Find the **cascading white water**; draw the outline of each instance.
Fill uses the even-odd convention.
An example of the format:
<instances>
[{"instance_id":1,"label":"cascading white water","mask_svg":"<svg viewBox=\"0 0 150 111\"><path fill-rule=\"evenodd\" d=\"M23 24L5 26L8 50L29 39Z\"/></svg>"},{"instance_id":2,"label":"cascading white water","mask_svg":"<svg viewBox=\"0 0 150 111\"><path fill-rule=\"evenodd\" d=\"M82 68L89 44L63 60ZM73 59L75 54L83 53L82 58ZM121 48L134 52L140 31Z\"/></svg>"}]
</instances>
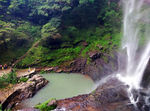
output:
<instances>
[{"instance_id":1,"label":"cascading white water","mask_svg":"<svg viewBox=\"0 0 150 111\"><path fill-rule=\"evenodd\" d=\"M131 102L131 103L135 104L138 100L138 98L135 100L133 97L132 91L133 89L138 90L142 88L140 85L143 77L143 74L148 63L150 55L150 25L149 27L150 21L150 3L149 5L146 1L148 0L123 0L124 19L123 20L123 34L122 45L120 50L121 56L119 60L120 61L119 64L121 66L117 75L117 76L119 79L120 80L129 86L129 94Z\"/></svg>"}]
</instances>

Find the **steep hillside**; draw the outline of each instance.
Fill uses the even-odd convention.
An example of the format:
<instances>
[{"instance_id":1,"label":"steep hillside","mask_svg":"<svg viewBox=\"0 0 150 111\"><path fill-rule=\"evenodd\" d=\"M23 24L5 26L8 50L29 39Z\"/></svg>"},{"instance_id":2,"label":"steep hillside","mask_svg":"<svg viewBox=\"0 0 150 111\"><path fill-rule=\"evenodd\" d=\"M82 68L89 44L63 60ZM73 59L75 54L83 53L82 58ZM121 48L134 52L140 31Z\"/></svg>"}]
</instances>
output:
<instances>
[{"instance_id":1,"label":"steep hillside","mask_svg":"<svg viewBox=\"0 0 150 111\"><path fill-rule=\"evenodd\" d=\"M118 2L110 0L49 0L45 1L37 0L1 0L0 3L0 54L0 64L4 64L6 63L10 65L14 64L17 67L42 66L54 66L65 65L69 62L77 58L87 58L87 64L91 61L90 52L98 52L103 53L112 54L112 49L117 49L119 45L120 38L121 18L121 14Z\"/></svg>"}]
</instances>

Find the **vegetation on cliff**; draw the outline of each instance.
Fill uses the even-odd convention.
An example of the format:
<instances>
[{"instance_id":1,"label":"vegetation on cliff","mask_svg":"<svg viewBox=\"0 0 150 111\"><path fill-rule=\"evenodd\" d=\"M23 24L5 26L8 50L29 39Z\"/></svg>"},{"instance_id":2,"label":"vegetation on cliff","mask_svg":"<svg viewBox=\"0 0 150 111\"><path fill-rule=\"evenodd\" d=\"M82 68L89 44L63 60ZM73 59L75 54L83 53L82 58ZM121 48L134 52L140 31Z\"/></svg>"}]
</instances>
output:
<instances>
[{"instance_id":1,"label":"vegetation on cliff","mask_svg":"<svg viewBox=\"0 0 150 111\"><path fill-rule=\"evenodd\" d=\"M18 83L25 82L29 79L25 77L22 77L18 78L16 72L14 71L11 72L6 74L4 74L1 76L0 77L0 89L8 87L10 85L13 85ZM10 87L11 87L12 86L10 86Z\"/></svg>"},{"instance_id":2,"label":"vegetation on cliff","mask_svg":"<svg viewBox=\"0 0 150 111\"><path fill-rule=\"evenodd\" d=\"M40 111L50 111L56 109L57 105L56 102L55 104L56 99L51 99L41 104L36 105L35 108L40 109ZM50 105L50 103L51 103L51 104Z\"/></svg>"},{"instance_id":3,"label":"vegetation on cliff","mask_svg":"<svg viewBox=\"0 0 150 111\"><path fill-rule=\"evenodd\" d=\"M110 0L48 0L44 1L40 0L0 0L0 54L0 64L13 64L17 59L21 60L16 63L16 67L43 66L54 66L63 65L73 60L78 57L85 57L89 59L88 53L91 51L99 51L103 53L111 53L112 49L116 49L119 45L120 37L120 30L121 14L118 2ZM21 59L19 58L23 56Z\"/></svg>"}]
</instances>

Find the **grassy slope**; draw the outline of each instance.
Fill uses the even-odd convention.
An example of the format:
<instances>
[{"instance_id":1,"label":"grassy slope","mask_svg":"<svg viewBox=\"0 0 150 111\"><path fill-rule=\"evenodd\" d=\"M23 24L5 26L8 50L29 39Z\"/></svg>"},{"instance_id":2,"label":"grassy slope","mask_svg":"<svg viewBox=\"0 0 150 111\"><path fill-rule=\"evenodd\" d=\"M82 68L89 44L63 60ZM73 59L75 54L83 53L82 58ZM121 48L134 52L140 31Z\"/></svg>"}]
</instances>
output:
<instances>
[{"instance_id":1,"label":"grassy slope","mask_svg":"<svg viewBox=\"0 0 150 111\"><path fill-rule=\"evenodd\" d=\"M80 4L77 8L76 6L71 10L66 11L59 15L52 15L55 17L49 18L49 22L48 20L42 16L37 14L36 16L39 17L39 22L45 20L46 24L39 24L33 25L34 21L28 21L28 19L21 18L22 22L17 16L11 17L7 22L13 23L12 28L23 35L26 35L25 39L28 41L28 46L26 43L21 47L16 47L12 43L9 50L0 51L1 52L0 59L0 64L10 63L13 59L19 59L22 55L23 59L18 63L17 62L17 67L40 66L56 66L64 64L69 61L71 61L78 57L83 57L89 60L88 51L98 51L111 54L112 50L116 49L119 45L120 41L120 33L116 31L120 27L121 15L120 10L116 2L112 2L111 4L107 1L103 1L95 0L95 2L90 3ZM40 43L36 46L32 47L35 42L44 38L41 37L53 35L51 34L55 32L56 33L60 33L62 36L61 40L63 41L59 48L51 49L47 47L42 46ZM82 42L87 42L89 46L83 46ZM18 34L17 39L19 39L22 37ZM99 50L99 46L104 48ZM19 12L23 10L20 8ZM115 33L108 33L113 32ZM43 5L45 4L40 4ZM61 20L60 18L61 15Z\"/></svg>"},{"instance_id":2,"label":"grassy slope","mask_svg":"<svg viewBox=\"0 0 150 111\"><path fill-rule=\"evenodd\" d=\"M40 45L36 47L33 48L27 55L24 59L17 64L18 67L26 67L34 65L35 66L56 66L64 64L69 61L71 61L76 58L79 57L84 57L89 59L88 52L91 51L96 51L94 50L100 51L98 45L103 47L103 51L102 49L101 52L106 53L110 53L111 55L112 50L117 49L119 45L120 41L121 34L117 32L113 34L108 33L104 33L103 28L97 27L91 27L93 28L85 29L81 29L79 30L77 29L70 32L71 31L65 31L62 33L64 42L61 45L62 47L58 49L52 50L53 49L49 49ZM88 44L87 48L86 46L85 48L80 42L81 41L86 41ZM74 38L69 38L68 33L71 33L72 36L74 36ZM67 46L67 48L63 48L66 46Z\"/></svg>"},{"instance_id":3,"label":"grassy slope","mask_svg":"<svg viewBox=\"0 0 150 111\"><path fill-rule=\"evenodd\" d=\"M13 24L14 26L13 28L14 30L13 34L15 31L16 33L11 35L10 37L11 39L14 35L17 39L16 40L12 42L13 41L8 42L7 45L8 46L7 49L0 50L0 64L10 64L26 53L30 48L32 45L33 44L40 39L40 26L38 26L34 25L29 22L25 21L21 21L15 20L16 23L17 21L17 25L10 22L7 22L7 24ZM0 48L3 47L3 45L2 47L0 43ZM4 29L2 28L0 28L0 29ZM17 44L19 43L20 45Z\"/></svg>"}]
</instances>

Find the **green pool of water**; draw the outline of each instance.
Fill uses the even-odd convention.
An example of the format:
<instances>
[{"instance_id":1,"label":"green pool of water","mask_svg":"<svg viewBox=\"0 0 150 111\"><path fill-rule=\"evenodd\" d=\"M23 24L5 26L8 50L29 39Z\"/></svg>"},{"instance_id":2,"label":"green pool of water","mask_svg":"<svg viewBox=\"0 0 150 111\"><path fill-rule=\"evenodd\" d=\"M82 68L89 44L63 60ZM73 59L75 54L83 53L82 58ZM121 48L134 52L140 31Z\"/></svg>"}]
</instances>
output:
<instances>
[{"instance_id":1,"label":"green pool of water","mask_svg":"<svg viewBox=\"0 0 150 111\"><path fill-rule=\"evenodd\" d=\"M65 73L59 74L54 73L50 74L43 74L42 76L49 80L49 84L47 85L38 92L34 97L23 102L25 108L26 107L30 107L34 106L39 103L42 103L52 98L61 99L63 99L73 97L82 94L90 93L93 90L94 86L94 82L89 78L83 75L77 74L63 74Z\"/></svg>"}]
</instances>

